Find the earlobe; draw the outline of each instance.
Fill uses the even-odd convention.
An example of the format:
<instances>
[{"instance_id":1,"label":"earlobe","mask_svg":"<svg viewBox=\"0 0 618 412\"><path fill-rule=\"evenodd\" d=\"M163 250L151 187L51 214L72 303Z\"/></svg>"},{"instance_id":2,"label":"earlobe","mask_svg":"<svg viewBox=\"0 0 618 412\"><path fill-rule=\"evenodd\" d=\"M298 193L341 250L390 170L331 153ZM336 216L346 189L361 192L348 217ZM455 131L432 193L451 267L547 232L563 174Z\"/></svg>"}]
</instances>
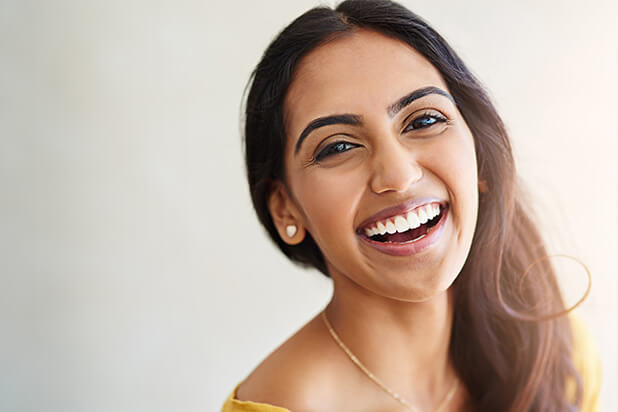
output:
<instances>
[{"instance_id":1,"label":"earlobe","mask_svg":"<svg viewBox=\"0 0 618 412\"><path fill-rule=\"evenodd\" d=\"M479 179L478 182L479 193L484 194L488 192L488 187L487 182L483 179Z\"/></svg>"},{"instance_id":2,"label":"earlobe","mask_svg":"<svg viewBox=\"0 0 618 412\"><path fill-rule=\"evenodd\" d=\"M303 241L305 236L305 231L297 212L283 184L278 181L272 185L268 200L268 207L274 224L282 240L289 245L295 245Z\"/></svg>"}]
</instances>

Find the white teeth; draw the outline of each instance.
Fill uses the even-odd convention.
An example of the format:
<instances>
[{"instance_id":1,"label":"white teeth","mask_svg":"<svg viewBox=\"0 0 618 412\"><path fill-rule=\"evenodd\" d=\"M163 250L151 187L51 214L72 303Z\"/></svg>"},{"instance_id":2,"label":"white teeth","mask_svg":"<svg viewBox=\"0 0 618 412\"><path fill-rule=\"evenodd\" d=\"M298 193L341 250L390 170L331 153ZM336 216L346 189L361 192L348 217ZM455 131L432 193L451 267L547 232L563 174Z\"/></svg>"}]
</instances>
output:
<instances>
[{"instance_id":1,"label":"white teeth","mask_svg":"<svg viewBox=\"0 0 618 412\"><path fill-rule=\"evenodd\" d=\"M412 211L409 211L407 215L407 220L409 225L411 229L414 229L420 227L421 223L416 213Z\"/></svg>"},{"instance_id":2,"label":"white teeth","mask_svg":"<svg viewBox=\"0 0 618 412\"><path fill-rule=\"evenodd\" d=\"M381 221L377 222L375 227L365 229L365 234L369 237L377 235L393 234L397 232L402 233L411 229L415 229L426 223L440 214L440 205L435 203L425 205L407 213L406 215L399 215L382 222Z\"/></svg>"},{"instance_id":3,"label":"white teeth","mask_svg":"<svg viewBox=\"0 0 618 412\"><path fill-rule=\"evenodd\" d=\"M396 228L394 224L391 220L387 220L386 225L386 230L389 234L393 234L396 232Z\"/></svg>"},{"instance_id":4,"label":"white teeth","mask_svg":"<svg viewBox=\"0 0 618 412\"><path fill-rule=\"evenodd\" d=\"M396 216L394 221L395 227L396 225L397 232L402 233L410 229L410 227L407 221L404 217L400 216Z\"/></svg>"},{"instance_id":5,"label":"white teeth","mask_svg":"<svg viewBox=\"0 0 618 412\"><path fill-rule=\"evenodd\" d=\"M429 220L429 218L426 213L424 208L418 208L418 216L421 223L424 224Z\"/></svg>"},{"instance_id":6,"label":"white teeth","mask_svg":"<svg viewBox=\"0 0 618 412\"><path fill-rule=\"evenodd\" d=\"M433 208L431 204L429 204L424 207L424 208L427 215L428 219L432 219L435 215L434 216Z\"/></svg>"}]
</instances>

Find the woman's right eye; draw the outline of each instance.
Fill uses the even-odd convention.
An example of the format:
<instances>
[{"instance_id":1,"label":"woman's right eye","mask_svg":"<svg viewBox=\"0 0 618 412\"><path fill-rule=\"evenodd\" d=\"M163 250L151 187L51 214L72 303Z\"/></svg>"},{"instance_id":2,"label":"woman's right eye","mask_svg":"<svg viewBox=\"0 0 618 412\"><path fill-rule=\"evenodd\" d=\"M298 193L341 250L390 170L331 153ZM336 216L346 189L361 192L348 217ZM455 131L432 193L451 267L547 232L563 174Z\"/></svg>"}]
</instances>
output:
<instances>
[{"instance_id":1,"label":"woman's right eye","mask_svg":"<svg viewBox=\"0 0 618 412\"><path fill-rule=\"evenodd\" d=\"M342 141L336 142L331 144L327 146L318 153L315 157L315 161L319 162L320 161L330 156L341 153L345 152L358 146L358 145L347 142Z\"/></svg>"}]
</instances>

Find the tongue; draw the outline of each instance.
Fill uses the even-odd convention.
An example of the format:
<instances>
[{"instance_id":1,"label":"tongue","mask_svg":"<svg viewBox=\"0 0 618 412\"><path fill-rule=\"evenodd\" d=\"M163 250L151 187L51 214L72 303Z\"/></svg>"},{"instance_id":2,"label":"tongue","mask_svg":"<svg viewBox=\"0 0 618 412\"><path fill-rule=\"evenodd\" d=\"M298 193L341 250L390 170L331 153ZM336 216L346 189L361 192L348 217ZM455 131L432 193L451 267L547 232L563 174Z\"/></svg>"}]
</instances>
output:
<instances>
[{"instance_id":1,"label":"tongue","mask_svg":"<svg viewBox=\"0 0 618 412\"><path fill-rule=\"evenodd\" d=\"M409 230L403 233L385 234L384 237L384 241L395 243L401 243L413 240L419 237L427 232L427 225L424 224L419 227L415 229Z\"/></svg>"}]
</instances>

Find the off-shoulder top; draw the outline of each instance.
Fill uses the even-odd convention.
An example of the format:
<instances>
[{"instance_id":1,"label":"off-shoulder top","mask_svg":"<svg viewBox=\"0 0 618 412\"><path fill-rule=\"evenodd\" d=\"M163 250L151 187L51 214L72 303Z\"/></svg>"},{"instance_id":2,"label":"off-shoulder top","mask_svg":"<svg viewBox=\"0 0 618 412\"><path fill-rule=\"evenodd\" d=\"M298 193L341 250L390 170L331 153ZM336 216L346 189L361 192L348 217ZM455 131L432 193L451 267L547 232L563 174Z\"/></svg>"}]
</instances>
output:
<instances>
[{"instance_id":1,"label":"off-shoulder top","mask_svg":"<svg viewBox=\"0 0 618 412\"><path fill-rule=\"evenodd\" d=\"M574 365L580 374L583 388L581 412L596 412L600 411L599 400L599 395L601 384L601 368L600 361L597 349L582 319L578 316L570 315L573 337L573 359ZM240 384L238 384L223 405L221 412L291 412L287 409L272 405L248 401L236 400L236 390ZM575 382L567 381L567 394L573 399L575 395Z\"/></svg>"}]
</instances>

